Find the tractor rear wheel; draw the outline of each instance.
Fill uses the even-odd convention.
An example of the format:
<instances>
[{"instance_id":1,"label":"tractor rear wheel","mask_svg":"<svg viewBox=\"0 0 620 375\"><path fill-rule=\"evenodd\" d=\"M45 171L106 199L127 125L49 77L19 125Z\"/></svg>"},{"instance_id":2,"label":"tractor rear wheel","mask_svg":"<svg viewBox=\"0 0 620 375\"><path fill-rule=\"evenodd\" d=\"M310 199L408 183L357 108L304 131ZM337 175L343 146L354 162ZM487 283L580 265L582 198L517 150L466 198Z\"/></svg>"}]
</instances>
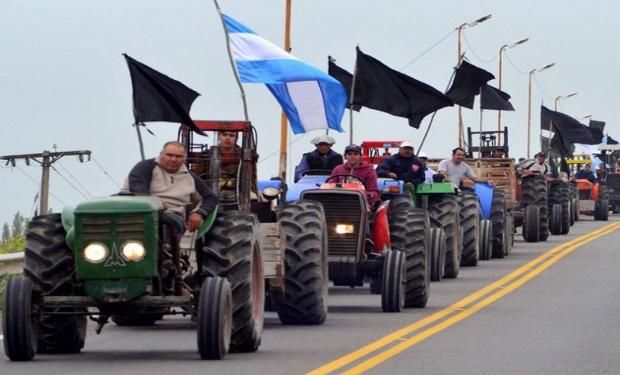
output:
<instances>
[{"instance_id":1,"label":"tractor rear wheel","mask_svg":"<svg viewBox=\"0 0 620 375\"><path fill-rule=\"evenodd\" d=\"M204 277L220 276L228 279L231 285L233 305L233 320L230 347L230 352L252 352L257 350L261 342L264 318L264 293L265 289L261 255L258 220L255 215L242 213L238 211L225 211L218 215L212 228L207 234L204 239L201 269Z\"/></svg>"},{"instance_id":2,"label":"tractor rear wheel","mask_svg":"<svg viewBox=\"0 0 620 375\"><path fill-rule=\"evenodd\" d=\"M523 224L522 229L522 233L523 237L526 242L539 242L539 223L540 221L539 216L540 214L539 207L535 205L531 205L526 207L525 206Z\"/></svg>"},{"instance_id":3,"label":"tractor rear wheel","mask_svg":"<svg viewBox=\"0 0 620 375\"><path fill-rule=\"evenodd\" d=\"M463 195L459 197L460 209L460 223L463 230L463 248L462 253L461 266L470 267L476 267L479 258L480 248L480 207L477 196L473 192L467 191L463 191Z\"/></svg>"},{"instance_id":4,"label":"tractor rear wheel","mask_svg":"<svg viewBox=\"0 0 620 375\"><path fill-rule=\"evenodd\" d=\"M382 278L383 281L381 299L383 312L399 312L403 309L405 300L405 285L406 261L404 253L399 250L387 250L384 256L384 260Z\"/></svg>"},{"instance_id":5,"label":"tractor rear wheel","mask_svg":"<svg viewBox=\"0 0 620 375\"><path fill-rule=\"evenodd\" d=\"M505 254L506 234L505 232L506 228L505 222L506 218L505 197L504 191L496 186L493 190L492 206L491 210L492 232L492 254L493 258L503 258Z\"/></svg>"},{"instance_id":6,"label":"tractor rear wheel","mask_svg":"<svg viewBox=\"0 0 620 375\"><path fill-rule=\"evenodd\" d=\"M33 290L42 296L69 296L74 294L74 287L75 267L74 254L65 241L66 233L62 225L60 213L33 217L29 223L26 235L26 246L24 254L24 273L32 282ZM84 312L84 309L76 309L62 308L54 309L53 313L64 313L60 315L44 315L40 320L38 326L38 342L37 349L39 353L79 353L84 345L86 334L86 316L69 315L76 312Z\"/></svg>"},{"instance_id":7,"label":"tractor rear wheel","mask_svg":"<svg viewBox=\"0 0 620 375\"><path fill-rule=\"evenodd\" d=\"M532 175L534 176L525 176L522 180L523 200L528 205L535 205L539 207L539 220L538 241L546 241L549 235L548 210L547 184L543 176Z\"/></svg>"},{"instance_id":8,"label":"tractor rear wheel","mask_svg":"<svg viewBox=\"0 0 620 375\"><path fill-rule=\"evenodd\" d=\"M32 316L32 307L33 287L30 279L22 276L10 278L6 285L4 300L3 328L5 355L12 361L28 361L33 359L36 353L37 337L37 323Z\"/></svg>"},{"instance_id":9,"label":"tractor rear wheel","mask_svg":"<svg viewBox=\"0 0 620 375\"><path fill-rule=\"evenodd\" d=\"M431 281L441 281L444 275L446 254L446 242L445 233L442 228L435 227L430 229L431 266Z\"/></svg>"},{"instance_id":10,"label":"tractor rear wheel","mask_svg":"<svg viewBox=\"0 0 620 375\"><path fill-rule=\"evenodd\" d=\"M490 260L492 256L492 224L491 220L481 220L480 233L480 239L481 237L480 246L480 260Z\"/></svg>"},{"instance_id":11,"label":"tractor rear wheel","mask_svg":"<svg viewBox=\"0 0 620 375\"><path fill-rule=\"evenodd\" d=\"M221 277L207 277L204 281L200 290L200 296L198 302L197 325L197 344L199 353L202 359L222 359L229 350L231 337L232 325L232 294L229 281Z\"/></svg>"},{"instance_id":12,"label":"tractor rear wheel","mask_svg":"<svg viewBox=\"0 0 620 375\"><path fill-rule=\"evenodd\" d=\"M445 272L444 277L449 278L456 278L459 272L462 253L462 232L460 226L459 204L455 195L445 194L440 195L430 195L428 198L428 207L429 215L440 223L445 234L446 238L446 253Z\"/></svg>"},{"instance_id":13,"label":"tractor rear wheel","mask_svg":"<svg viewBox=\"0 0 620 375\"><path fill-rule=\"evenodd\" d=\"M278 218L286 238L285 261L285 295L274 297L275 307L281 322L285 324L315 325L324 323L327 315L327 294L328 286L327 263L327 233L323 208L319 203L308 200L302 200L284 205L278 212Z\"/></svg>"}]
</instances>

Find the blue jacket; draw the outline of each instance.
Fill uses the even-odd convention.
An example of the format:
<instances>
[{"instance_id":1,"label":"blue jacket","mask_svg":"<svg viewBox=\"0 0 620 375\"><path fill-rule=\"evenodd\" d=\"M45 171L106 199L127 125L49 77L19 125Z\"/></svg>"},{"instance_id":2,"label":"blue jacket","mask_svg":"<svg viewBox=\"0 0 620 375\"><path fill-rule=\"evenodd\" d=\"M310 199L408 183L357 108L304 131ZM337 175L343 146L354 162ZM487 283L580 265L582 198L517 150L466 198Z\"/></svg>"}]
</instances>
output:
<instances>
[{"instance_id":1,"label":"blue jacket","mask_svg":"<svg viewBox=\"0 0 620 375\"><path fill-rule=\"evenodd\" d=\"M421 161L415 157L407 158L402 157L400 154L395 154L382 161L378 166L376 170L378 177L389 177L387 174L391 172L397 175L396 179L415 184L423 183L425 180L425 176L424 167ZM417 171L413 171L413 165L417 165L419 167Z\"/></svg>"}]
</instances>

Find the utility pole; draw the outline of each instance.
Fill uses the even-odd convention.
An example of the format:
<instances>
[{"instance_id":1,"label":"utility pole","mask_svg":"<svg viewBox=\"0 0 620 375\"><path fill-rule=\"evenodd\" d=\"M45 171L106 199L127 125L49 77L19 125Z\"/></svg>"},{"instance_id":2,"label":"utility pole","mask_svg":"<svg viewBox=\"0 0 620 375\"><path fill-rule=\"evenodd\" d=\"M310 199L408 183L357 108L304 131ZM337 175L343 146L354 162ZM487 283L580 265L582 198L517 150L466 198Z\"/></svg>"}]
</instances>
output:
<instances>
[{"instance_id":1,"label":"utility pole","mask_svg":"<svg viewBox=\"0 0 620 375\"><path fill-rule=\"evenodd\" d=\"M50 175L49 170L54 163L65 156L77 156L80 162L84 162L84 156L87 155L87 161L90 161L91 150L78 150L74 151L54 151L56 152L45 151L35 154L25 154L0 156L0 160L5 160L7 165L16 166L16 160L23 159L28 166L32 161L42 166L42 173L40 195L40 200L39 215L46 214L48 210L49 182Z\"/></svg>"}]
</instances>

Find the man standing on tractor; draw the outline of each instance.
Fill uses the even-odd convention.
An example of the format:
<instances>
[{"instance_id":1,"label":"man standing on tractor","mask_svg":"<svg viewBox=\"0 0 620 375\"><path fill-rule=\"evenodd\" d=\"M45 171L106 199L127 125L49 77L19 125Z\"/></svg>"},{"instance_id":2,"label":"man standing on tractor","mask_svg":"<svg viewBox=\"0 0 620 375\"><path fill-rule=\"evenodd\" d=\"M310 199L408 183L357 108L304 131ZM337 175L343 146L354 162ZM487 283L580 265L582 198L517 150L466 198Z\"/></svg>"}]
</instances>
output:
<instances>
[{"instance_id":1,"label":"man standing on tractor","mask_svg":"<svg viewBox=\"0 0 620 375\"><path fill-rule=\"evenodd\" d=\"M390 156L379 164L376 171L378 176L383 177L387 177L411 183L415 185L425 182L424 164L419 159L414 156L414 151L413 144L408 141L403 141L400 145L398 154Z\"/></svg>"},{"instance_id":2,"label":"man standing on tractor","mask_svg":"<svg viewBox=\"0 0 620 375\"><path fill-rule=\"evenodd\" d=\"M465 156L465 149L458 147L452 150L452 158L443 160L439 163L438 170L439 174L443 175L446 180L452 182L457 187L461 187L461 184L464 177L474 182L493 184L488 181L477 178L472 168L464 162Z\"/></svg>"},{"instance_id":3,"label":"man standing on tractor","mask_svg":"<svg viewBox=\"0 0 620 375\"><path fill-rule=\"evenodd\" d=\"M427 154L423 152L419 152L417 156L420 161L422 162L424 170L425 178L425 183L433 183L433 177L436 173L434 170L427 166L428 158Z\"/></svg>"},{"instance_id":4,"label":"man standing on tractor","mask_svg":"<svg viewBox=\"0 0 620 375\"><path fill-rule=\"evenodd\" d=\"M301 161L295 168L295 182L297 182L305 173L324 174L328 175L337 166L343 163L343 159L342 155L332 150L331 148L335 142L334 138L327 135L323 135L315 138L310 142L317 148L314 151L304 154Z\"/></svg>"},{"instance_id":5,"label":"man standing on tractor","mask_svg":"<svg viewBox=\"0 0 620 375\"><path fill-rule=\"evenodd\" d=\"M595 183L597 179L594 173L591 168L591 164L585 164L583 169L579 170L574 176L575 179L585 179L592 183Z\"/></svg>"},{"instance_id":6,"label":"man standing on tractor","mask_svg":"<svg viewBox=\"0 0 620 375\"><path fill-rule=\"evenodd\" d=\"M218 200L202 179L192 172L188 170L185 164L187 153L185 145L176 141L170 141L165 143L158 157L138 162L131 170L122 190L139 195L152 195L161 199L165 209L167 219L171 219L181 234L186 228L190 231L194 231L199 228L206 216L216 207ZM186 210L191 204L195 205L188 216Z\"/></svg>"},{"instance_id":7,"label":"man standing on tractor","mask_svg":"<svg viewBox=\"0 0 620 375\"><path fill-rule=\"evenodd\" d=\"M361 154L362 150L360 146L352 144L345 147L345 157L346 161L342 164L334 168L331 174L332 176L339 175L352 175L363 181L369 205L369 208L373 208L380 199L380 194L377 185L377 174L371 164L362 160Z\"/></svg>"},{"instance_id":8,"label":"man standing on tractor","mask_svg":"<svg viewBox=\"0 0 620 375\"><path fill-rule=\"evenodd\" d=\"M541 175L550 178L552 174L552 171L550 167L546 162L546 155L544 152L540 152L535 155L535 160L527 160L520 164L517 169L518 173L523 176L536 175Z\"/></svg>"}]
</instances>

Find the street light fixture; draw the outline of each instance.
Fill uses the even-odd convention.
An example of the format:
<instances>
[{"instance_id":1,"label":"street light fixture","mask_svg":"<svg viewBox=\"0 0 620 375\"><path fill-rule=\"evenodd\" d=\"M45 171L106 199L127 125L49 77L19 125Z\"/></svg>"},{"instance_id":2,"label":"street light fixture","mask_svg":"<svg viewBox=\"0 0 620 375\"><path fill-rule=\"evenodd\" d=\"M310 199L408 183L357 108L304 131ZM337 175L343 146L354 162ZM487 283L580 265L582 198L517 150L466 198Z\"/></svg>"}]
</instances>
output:
<instances>
[{"instance_id":1,"label":"street light fixture","mask_svg":"<svg viewBox=\"0 0 620 375\"><path fill-rule=\"evenodd\" d=\"M566 99L574 96L578 94L577 92L572 92L572 93L565 95L556 97L554 101L554 110L557 111L557 107L559 100Z\"/></svg>"},{"instance_id":2,"label":"street light fixture","mask_svg":"<svg viewBox=\"0 0 620 375\"><path fill-rule=\"evenodd\" d=\"M522 44L526 43L529 39L527 36L514 42L505 44L500 47L499 52L499 66L498 83L498 87L501 91L502 87L502 80L503 58L503 54L506 49L510 49ZM502 111L498 109L498 143L501 142L501 117Z\"/></svg>"},{"instance_id":3,"label":"street light fixture","mask_svg":"<svg viewBox=\"0 0 620 375\"><path fill-rule=\"evenodd\" d=\"M528 76L528 112L527 135L527 158L530 159L531 141L531 110L532 88L532 78L535 73L539 73L544 71L556 65L555 63L551 63L541 67L530 70Z\"/></svg>"},{"instance_id":4,"label":"street light fixture","mask_svg":"<svg viewBox=\"0 0 620 375\"><path fill-rule=\"evenodd\" d=\"M464 23L460 25L456 28L457 32L457 66L461 63L462 48L462 44L461 39L463 30L468 27L473 27L485 21L489 20L492 16L490 13L484 16L472 21ZM458 106L458 133L459 147L463 147L463 127L461 106Z\"/></svg>"}]
</instances>

